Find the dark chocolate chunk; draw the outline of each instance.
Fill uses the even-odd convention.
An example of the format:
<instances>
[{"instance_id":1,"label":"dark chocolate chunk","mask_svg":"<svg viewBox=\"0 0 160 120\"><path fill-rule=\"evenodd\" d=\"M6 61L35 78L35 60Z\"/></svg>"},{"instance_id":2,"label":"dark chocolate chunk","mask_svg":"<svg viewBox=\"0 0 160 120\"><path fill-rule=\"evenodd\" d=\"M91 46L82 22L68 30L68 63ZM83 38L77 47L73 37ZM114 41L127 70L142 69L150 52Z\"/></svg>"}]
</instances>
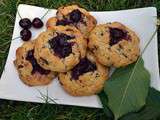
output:
<instances>
[{"instance_id":1,"label":"dark chocolate chunk","mask_svg":"<svg viewBox=\"0 0 160 120\"><path fill-rule=\"evenodd\" d=\"M79 63L72 69L71 75L73 79L77 80L79 76L83 74L91 71L95 71L97 68L95 64L90 61L86 58L82 58L84 59L81 59Z\"/></svg>"}]
</instances>

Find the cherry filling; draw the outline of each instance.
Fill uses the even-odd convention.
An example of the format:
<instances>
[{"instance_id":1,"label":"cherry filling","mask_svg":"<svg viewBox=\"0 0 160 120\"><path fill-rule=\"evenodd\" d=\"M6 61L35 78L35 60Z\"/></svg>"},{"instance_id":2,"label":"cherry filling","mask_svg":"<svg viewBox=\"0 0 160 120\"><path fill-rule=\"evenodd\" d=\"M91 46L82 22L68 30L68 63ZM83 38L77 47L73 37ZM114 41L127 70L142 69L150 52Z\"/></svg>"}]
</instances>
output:
<instances>
[{"instance_id":1,"label":"cherry filling","mask_svg":"<svg viewBox=\"0 0 160 120\"><path fill-rule=\"evenodd\" d=\"M110 34L110 44L111 46L115 44L116 44L123 39L128 40L129 36L128 38L127 31L121 30L123 29L115 28L109 28Z\"/></svg>"},{"instance_id":2,"label":"cherry filling","mask_svg":"<svg viewBox=\"0 0 160 120\"><path fill-rule=\"evenodd\" d=\"M82 13L77 9L75 10L74 10L70 13L69 14L69 19L65 18L61 20L57 20L56 24L57 26L60 25L64 25L62 26L68 25L74 23L76 23L80 21L82 17Z\"/></svg>"},{"instance_id":3,"label":"cherry filling","mask_svg":"<svg viewBox=\"0 0 160 120\"><path fill-rule=\"evenodd\" d=\"M43 75L44 73L46 75L50 73L50 70L46 70L44 69L39 65L34 57L34 50L30 50L30 52L29 50L26 57L26 61L27 60L31 63L33 68L31 73L34 74L36 72L38 72Z\"/></svg>"},{"instance_id":4,"label":"cherry filling","mask_svg":"<svg viewBox=\"0 0 160 120\"><path fill-rule=\"evenodd\" d=\"M73 79L77 80L79 76L83 74L91 71L95 71L97 68L95 64L90 61L86 58L82 58L84 59L81 59L79 63L72 69L71 75Z\"/></svg>"},{"instance_id":5,"label":"cherry filling","mask_svg":"<svg viewBox=\"0 0 160 120\"><path fill-rule=\"evenodd\" d=\"M58 33L56 37L55 37L50 40L49 39L49 43L51 47L55 53L55 55L56 55L61 58L65 58L65 57L69 56L70 53L72 53L72 48L73 42L67 42L67 40L73 39L76 37L74 36L70 36L63 33Z\"/></svg>"},{"instance_id":6,"label":"cherry filling","mask_svg":"<svg viewBox=\"0 0 160 120\"><path fill-rule=\"evenodd\" d=\"M65 18L66 19L58 20L57 20L56 24L57 26L60 25L64 25L62 26L68 25L73 22L71 22L71 21Z\"/></svg>"},{"instance_id":7,"label":"cherry filling","mask_svg":"<svg viewBox=\"0 0 160 120\"><path fill-rule=\"evenodd\" d=\"M73 10L70 14L69 12L70 20L75 23L79 22L82 16L82 13L77 9L75 10Z\"/></svg>"}]
</instances>

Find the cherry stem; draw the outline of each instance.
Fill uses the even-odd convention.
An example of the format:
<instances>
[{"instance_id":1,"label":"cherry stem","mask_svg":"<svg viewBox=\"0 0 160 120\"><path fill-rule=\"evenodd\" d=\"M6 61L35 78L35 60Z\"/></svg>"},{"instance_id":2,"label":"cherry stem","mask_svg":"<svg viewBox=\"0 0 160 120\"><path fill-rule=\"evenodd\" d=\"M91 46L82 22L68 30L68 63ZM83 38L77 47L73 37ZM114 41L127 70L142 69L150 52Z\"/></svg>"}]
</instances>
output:
<instances>
[{"instance_id":1,"label":"cherry stem","mask_svg":"<svg viewBox=\"0 0 160 120\"><path fill-rule=\"evenodd\" d=\"M50 10L49 8L44 15L40 18L41 20L47 15Z\"/></svg>"},{"instance_id":2,"label":"cherry stem","mask_svg":"<svg viewBox=\"0 0 160 120\"><path fill-rule=\"evenodd\" d=\"M41 20L47 15L50 10L49 8L44 15L40 18ZM19 10L17 10L17 12L20 18L22 19L22 17L19 12Z\"/></svg>"},{"instance_id":3,"label":"cherry stem","mask_svg":"<svg viewBox=\"0 0 160 120\"><path fill-rule=\"evenodd\" d=\"M17 12L20 18L22 19L21 15L20 14L18 9Z\"/></svg>"},{"instance_id":4,"label":"cherry stem","mask_svg":"<svg viewBox=\"0 0 160 120\"><path fill-rule=\"evenodd\" d=\"M21 38L21 36L19 36L14 38L10 41L15 40L19 38Z\"/></svg>"}]
</instances>

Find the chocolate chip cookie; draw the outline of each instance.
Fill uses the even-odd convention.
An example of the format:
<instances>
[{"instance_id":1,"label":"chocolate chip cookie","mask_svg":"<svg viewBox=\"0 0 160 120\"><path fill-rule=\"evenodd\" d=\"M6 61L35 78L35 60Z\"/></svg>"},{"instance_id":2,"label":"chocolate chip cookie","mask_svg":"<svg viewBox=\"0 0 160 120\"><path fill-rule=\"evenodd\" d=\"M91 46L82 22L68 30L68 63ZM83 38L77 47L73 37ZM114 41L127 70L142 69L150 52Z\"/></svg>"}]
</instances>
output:
<instances>
[{"instance_id":1,"label":"chocolate chip cookie","mask_svg":"<svg viewBox=\"0 0 160 120\"><path fill-rule=\"evenodd\" d=\"M16 60L14 60L14 64L17 69L20 79L26 84L30 86L34 86L45 85L49 84L55 77L57 73L51 71L43 68L37 63L37 61L34 56L34 51L35 41L30 41L32 42L27 42L25 43L20 47L16 50Z\"/></svg>"},{"instance_id":2,"label":"chocolate chip cookie","mask_svg":"<svg viewBox=\"0 0 160 120\"><path fill-rule=\"evenodd\" d=\"M96 26L97 22L95 18L88 12L84 9L79 7L80 6L74 5L70 5L72 6L66 6L58 8L57 13L57 18L53 17L49 19L47 23L47 27L54 27L56 24L56 26L61 25L66 26L64 25L69 25L74 26L81 31L81 32L85 37L86 39L88 36L90 31Z\"/></svg>"},{"instance_id":3,"label":"chocolate chip cookie","mask_svg":"<svg viewBox=\"0 0 160 120\"><path fill-rule=\"evenodd\" d=\"M132 63L136 61L140 53L139 43L139 39L135 32L130 29L121 23L117 22L113 22L113 23L102 24L95 27L93 31L91 33L89 37L89 43L88 45L91 51L93 51L94 54L99 62L104 65L109 66L120 67L125 66Z\"/></svg>"},{"instance_id":4,"label":"chocolate chip cookie","mask_svg":"<svg viewBox=\"0 0 160 120\"><path fill-rule=\"evenodd\" d=\"M57 26L47 31L40 34L36 40L35 51L35 56L38 62L43 68L48 69L52 71L61 72L65 72L71 69L79 62L80 58L84 58L86 53L87 44L86 41L80 31L75 28L76 27L66 26Z\"/></svg>"},{"instance_id":5,"label":"chocolate chip cookie","mask_svg":"<svg viewBox=\"0 0 160 120\"><path fill-rule=\"evenodd\" d=\"M60 84L63 86L64 90L66 90L70 95L77 96L87 96L95 94L101 91L103 87L104 83L108 78L108 68L106 68L97 62L94 57L92 53L88 52L86 57L81 59L79 63L73 68L69 71L65 73L59 73L58 77L59 77Z\"/></svg>"}]
</instances>

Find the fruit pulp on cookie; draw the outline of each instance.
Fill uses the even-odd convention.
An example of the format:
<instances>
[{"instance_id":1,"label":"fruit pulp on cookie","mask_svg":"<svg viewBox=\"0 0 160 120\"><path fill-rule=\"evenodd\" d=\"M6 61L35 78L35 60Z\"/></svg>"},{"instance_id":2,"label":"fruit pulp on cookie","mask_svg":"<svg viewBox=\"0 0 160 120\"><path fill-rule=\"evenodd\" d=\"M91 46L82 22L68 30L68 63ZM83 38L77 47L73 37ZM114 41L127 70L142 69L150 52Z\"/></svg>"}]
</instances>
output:
<instances>
[{"instance_id":1,"label":"fruit pulp on cookie","mask_svg":"<svg viewBox=\"0 0 160 120\"><path fill-rule=\"evenodd\" d=\"M85 73L96 70L97 69L96 65L86 58L82 58L84 59L81 59L79 63L71 70L71 75L73 79L77 80L79 76Z\"/></svg>"},{"instance_id":2,"label":"fruit pulp on cookie","mask_svg":"<svg viewBox=\"0 0 160 120\"><path fill-rule=\"evenodd\" d=\"M69 42L67 41L76 38L74 36L70 36L63 33L57 33L57 36L53 38L50 40L49 39L49 43L55 54L56 55L61 58L65 58L65 57L69 56L70 53L72 53L72 47L73 43L71 42Z\"/></svg>"},{"instance_id":3,"label":"fruit pulp on cookie","mask_svg":"<svg viewBox=\"0 0 160 120\"><path fill-rule=\"evenodd\" d=\"M38 72L43 75L43 74L46 75L50 73L50 70L46 70L39 65L34 57L34 50L29 50L27 54L26 59L27 60L32 64L33 69L32 70L32 74L36 73L37 72Z\"/></svg>"},{"instance_id":4,"label":"fruit pulp on cookie","mask_svg":"<svg viewBox=\"0 0 160 120\"><path fill-rule=\"evenodd\" d=\"M120 41L124 39L127 40L129 40L129 35L128 37L127 31L117 28L109 28L110 36L110 44L111 46L116 44Z\"/></svg>"},{"instance_id":5,"label":"fruit pulp on cookie","mask_svg":"<svg viewBox=\"0 0 160 120\"><path fill-rule=\"evenodd\" d=\"M63 26L67 25L77 23L80 21L81 21L82 15L82 13L77 9L74 10L68 14L69 18L65 18L61 20L57 20L56 25L65 25Z\"/></svg>"}]
</instances>

